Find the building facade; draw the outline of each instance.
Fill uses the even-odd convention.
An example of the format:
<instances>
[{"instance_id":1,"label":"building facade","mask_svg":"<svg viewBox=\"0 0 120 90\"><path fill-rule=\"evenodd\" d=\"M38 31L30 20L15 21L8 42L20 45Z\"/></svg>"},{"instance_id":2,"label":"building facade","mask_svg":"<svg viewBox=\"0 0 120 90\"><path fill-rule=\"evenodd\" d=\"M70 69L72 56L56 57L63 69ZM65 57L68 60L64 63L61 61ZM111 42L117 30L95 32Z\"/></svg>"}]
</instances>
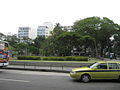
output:
<instances>
[{"instance_id":1,"label":"building facade","mask_svg":"<svg viewBox=\"0 0 120 90\"><path fill-rule=\"evenodd\" d=\"M29 27L19 27L18 32L18 37L21 41L22 40L25 38L35 39L36 37L36 31L33 29Z\"/></svg>"},{"instance_id":2,"label":"building facade","mask_svg":"<svg viewBox=\"0 0 120 90\"><path fill-rule=\"evenodd\" d=\"M38 26L37 31L37 36L45 37L49 36L48 27L46 26Z\"/></svg>"},{"instance_id":3,"label":"building facade","mask_svg":"<svg viewBox=\"0 0 120 90\"><path fill-rule=\"evenodd\" d=\"M62 29L68 32L71 32L72 30L72 26L62 26Z\"/></svg>"},{"instance_id":4,"label":"building facade","mask_svg":"<svg viewBox=\"0 0 120 90\"><path fill-rule=\"evenodd\" d=\"M51 22L46 22L42 25L44 26L38 26L37 31L37 36L41 36L46 38L47 37L51 35L51 31L53 30L53 26Z\"/></svg>"}]
</instances>

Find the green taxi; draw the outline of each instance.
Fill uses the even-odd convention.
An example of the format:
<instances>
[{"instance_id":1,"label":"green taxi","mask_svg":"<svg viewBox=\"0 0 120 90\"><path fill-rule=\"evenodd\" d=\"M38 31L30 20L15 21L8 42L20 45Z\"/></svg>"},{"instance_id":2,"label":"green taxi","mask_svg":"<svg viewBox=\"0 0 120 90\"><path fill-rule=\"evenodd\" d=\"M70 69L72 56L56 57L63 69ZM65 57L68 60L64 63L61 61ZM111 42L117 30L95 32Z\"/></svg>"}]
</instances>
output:
<instances>
[{"instance_id":1,"label":"green taxi","mask_svg":"<svg viewBox=\"0 0 120 90\"><path fill-rule=\"evenodd\" d=\"M88 82L92 79L115 79L120 80L120 62L116 61L99 61L101 62L96 62L87 67L83 67L72 69L71 73L70 71L70 76L73 78L78 79L84 82Z\"/></svg>"}]
</instances>

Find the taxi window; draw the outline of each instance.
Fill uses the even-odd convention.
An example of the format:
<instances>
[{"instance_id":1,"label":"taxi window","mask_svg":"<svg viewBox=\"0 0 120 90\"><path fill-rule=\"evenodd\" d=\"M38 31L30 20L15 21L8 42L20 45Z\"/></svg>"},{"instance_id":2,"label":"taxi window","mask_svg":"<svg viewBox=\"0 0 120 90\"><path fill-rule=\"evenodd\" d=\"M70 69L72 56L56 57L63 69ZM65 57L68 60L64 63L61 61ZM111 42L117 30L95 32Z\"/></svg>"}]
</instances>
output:
<instances>
[{"instance_id":1,"label":"taxi window","mask_svg":"<svg viewBox=\"0 0 120 90\"><path fill-rule=\"evenodd\" d=\"M120 68L120 64L118 64L119 66L119 70Z\"/></svg>"},{"instance_id":2,"label":"taxi window","mask_svg":"<svg viewBox=\"0 0 120 90\"><path fill-rule=\"evenodd\" d=\"M118 69L118 67L117 63L108 63L109 69Z\"/></svg>"},{"instance_id":3,"label":"taxi window","mask_svg":"<svg viewBox=\"0 0 120 90\"><path fill-rule=\"evenodd\" d=\"M105 63L100 63L97 67L97 69L107 69L107 64Z\"/></svg>"}]
</instances>

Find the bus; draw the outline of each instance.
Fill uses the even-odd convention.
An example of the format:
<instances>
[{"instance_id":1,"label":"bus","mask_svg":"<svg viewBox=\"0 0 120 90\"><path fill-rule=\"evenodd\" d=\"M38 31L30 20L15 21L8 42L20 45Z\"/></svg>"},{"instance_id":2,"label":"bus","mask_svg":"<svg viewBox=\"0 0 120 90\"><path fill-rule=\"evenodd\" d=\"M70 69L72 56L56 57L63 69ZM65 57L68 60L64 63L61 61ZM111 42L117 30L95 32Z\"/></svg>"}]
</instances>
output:
<instances>
[{"instance_id":1,"label":"bus","mask_svg":"<svg viewBox=\"0 0 120 90\"><path fill-rule=\"evenodd\" d=\"M8 46L9 46L8 42L0 40L0 68L5 67L9 65L9 53Z\"/></svg>"}]
</instances>

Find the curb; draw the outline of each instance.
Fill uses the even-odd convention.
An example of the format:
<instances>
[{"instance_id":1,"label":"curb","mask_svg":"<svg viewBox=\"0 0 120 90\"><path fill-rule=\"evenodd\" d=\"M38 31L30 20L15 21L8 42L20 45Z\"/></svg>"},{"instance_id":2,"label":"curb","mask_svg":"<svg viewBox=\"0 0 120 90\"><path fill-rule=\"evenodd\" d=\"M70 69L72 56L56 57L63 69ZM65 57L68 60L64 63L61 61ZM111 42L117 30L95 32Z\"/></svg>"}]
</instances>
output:
<instances>
[{"instance_id":1,"label":"curb","mask_svg":"<svg viewBox=\"0 0 120 90\"><path fill-rule=\"evenodd\" d=\"M51 72L64 73L70 73L70 71L57 70L44 69L36 69L24 68L17 68L7 67L5 67L1 69L5 69L16 70L20 70L33 71L38 71L47 72Z\"/></svg>"}]
</instances>

